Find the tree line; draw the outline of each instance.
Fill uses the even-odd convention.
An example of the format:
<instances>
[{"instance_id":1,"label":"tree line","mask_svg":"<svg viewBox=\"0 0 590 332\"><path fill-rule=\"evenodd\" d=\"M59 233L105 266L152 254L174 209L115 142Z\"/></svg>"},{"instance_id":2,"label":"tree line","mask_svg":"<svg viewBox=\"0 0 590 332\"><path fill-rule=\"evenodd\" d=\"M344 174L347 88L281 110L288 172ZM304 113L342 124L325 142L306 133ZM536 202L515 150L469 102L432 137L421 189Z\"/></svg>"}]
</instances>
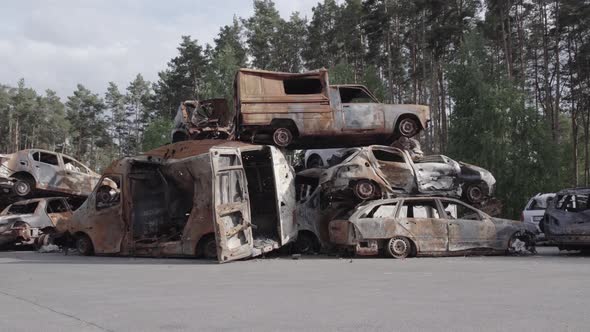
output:
<instances>
[{"instance_id":1,"label":"tree line","mask_svg":"<svg viewBox=\"0 0 590 332\"><path fill-rule=\"evenodd\" d=\"M365 83L383 102L427 104L431 107L432 121L420 137L426 153L439 153L490 169L498 180L498 195L504 202L506 215L516 216L527 198L536 192L553 191L566 186L588 185L590 174L590 0L370 0L320 1L313 7L311 18L294 13L287 19L282 19L272 0L253 0L254 14L247 18L234 17L233 21L221 28L212 44L202 44L188 36L182 36L177 53L158 74L157 82L147 82L140 74L123 90L111 81L102 97L81 85L63 102L51 91L39 94L21 81L17 87L0 86L0 151L8 152L29 147L39 147L66 152L99 169L120 156L134 154L167 142L172 119L181 100L225 97L232 102L234 73L241 67L296 72L324 67L329 69L331 83Z\"/></svg>"}]
</instances>

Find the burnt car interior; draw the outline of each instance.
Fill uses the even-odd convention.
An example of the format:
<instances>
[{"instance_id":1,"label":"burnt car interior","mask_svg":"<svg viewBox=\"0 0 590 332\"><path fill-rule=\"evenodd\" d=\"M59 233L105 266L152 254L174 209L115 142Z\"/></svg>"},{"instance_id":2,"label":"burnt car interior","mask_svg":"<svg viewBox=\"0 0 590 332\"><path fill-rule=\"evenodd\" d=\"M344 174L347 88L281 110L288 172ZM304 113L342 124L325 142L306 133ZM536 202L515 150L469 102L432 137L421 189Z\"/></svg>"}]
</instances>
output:
<instances>
[{"instance_id":1,"label":"burnt car interior","mask_svg":"<svg viewBox=\"0 0 590 332\"><path fill-rule=\"evenodd\" d=\"M587 210L589 206L588 201L590 196L578 194L579 195L565 195L559 198L559 200L557 204L557 208L569 212L579 212Z\"/></svg>"},{"instance_id":2,"label":"burnt car interior","mask_svg":"<svg viewBox=\"0 0 590 332\"><path fill-rule=\"evenodd\" d=\"M265 147L261 150L247 151L242 151L242 159L247 179L250 202L251 218L253 226L253 236L255 240L265 238L277 241L279 240L279 226L277 206L274 202L276 201L276 191L272 160L272 155L269 147Z\"/></svg>"},{"instance_id":3,"label":"burnt car interior","mask_svg":"<svg viewBox=\"0 0 590 332\"><path fill-rule=\"evenodd\" d=\"M190 175L188 171L184 173L170 174L167 168L159 164L135 162L132 167L130 177L132 208L133 238L136 243L153 243L159 241L173 241L180 240L183 229L186 224L193 205L192 202L194 186L181 184L183 174Z\"/></svg>"},{"instance_id":4,"label":"burnt car interior","mask_svg":"<svg viewBox=\"0 0 590 332\"><path fill-rule=\"evenodd\" d=\"M29 202L31 203L22 204L16 203L10 206L6 212L6 215L10 215L29 214L33 214L37 208L37 207L39 203L37 202Z\"/></svg>"}]
</instances>

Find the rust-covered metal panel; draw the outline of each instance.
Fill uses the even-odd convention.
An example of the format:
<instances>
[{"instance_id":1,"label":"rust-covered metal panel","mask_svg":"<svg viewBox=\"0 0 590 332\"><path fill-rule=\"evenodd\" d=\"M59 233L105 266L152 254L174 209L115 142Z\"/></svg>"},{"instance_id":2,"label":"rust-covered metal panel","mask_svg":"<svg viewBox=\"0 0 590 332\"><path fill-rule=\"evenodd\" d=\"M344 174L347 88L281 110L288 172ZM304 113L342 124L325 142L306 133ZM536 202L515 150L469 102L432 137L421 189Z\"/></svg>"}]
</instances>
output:
<instances>
[{"instance_id":1,"label":"rust-covered metal panel","mask_svg":"<svg viewBox=\"0 0 590 332\"><path fill-rule=\"evenodd\" d=\"M297 229L294 220L294 195L293 170L286 162L280 151L273 147L252 145L236 141L204 140L200 141L185 141L158 148L139 156L125 158L113 163L104 175L102 183L80 208L76 211L72 220L58 225L58 232L67 237L80 237L83 233L90 238L97 254L111 254L149 256L189 256L202 255L216 257L222 262L247 257L252 257L277 248L294 240ZM250 213L256 214L257 218L250 218Z\"/></svg>"},{"instance_id":2,"label":"rust-covered metal panel","mask_svg":"<svg viewBox=\"0 0 590 332\"><path fill-rule=\"evenodd\" d=\"M305 73L282 73L245 69L240 69L236 75L234 86L236 90L235 104L237 119L236 136L242 140L260 140L280 128L287 128L292 134L294 144L298 146L309 145L313 137L335 138L315 143L315 147L342 146L357 146L363 144L385 143L397 136L414 136L422 129L427 127L430 117L428 105L390 105L380 103L366 87L359 85L336 85L330 86L327 71L322 69ZM291 142L273 141L277 145L283 146L292 144Z\"/></svg>"}]
</instances>

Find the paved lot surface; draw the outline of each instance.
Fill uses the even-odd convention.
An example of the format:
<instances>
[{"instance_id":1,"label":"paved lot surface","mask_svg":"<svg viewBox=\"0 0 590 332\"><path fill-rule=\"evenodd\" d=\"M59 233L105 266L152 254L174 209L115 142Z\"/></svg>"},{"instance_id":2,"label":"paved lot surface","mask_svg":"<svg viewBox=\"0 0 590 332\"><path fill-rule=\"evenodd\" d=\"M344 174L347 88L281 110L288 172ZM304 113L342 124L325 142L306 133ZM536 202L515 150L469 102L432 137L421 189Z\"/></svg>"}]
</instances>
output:
<instances>
[{"instance_id":1,"label":"paved lot surface","mask_svg":"<svg viewBox=\"0 0 590 332\"><path fill-rule=\"evenodd\" d=\"M590 257L561 254L554 248L540 248L540 255L525 257L418 258L403 260L383 259L343 259L332 257L304 257L297 261L289 258L261 259L220 265L200 260L65 256L59 253L0 252L0 331L177 331L232 330L273 331L281 330L354 331L364 330L417 331L588 331L590 324Z\"/></svg>"}]
</instances>

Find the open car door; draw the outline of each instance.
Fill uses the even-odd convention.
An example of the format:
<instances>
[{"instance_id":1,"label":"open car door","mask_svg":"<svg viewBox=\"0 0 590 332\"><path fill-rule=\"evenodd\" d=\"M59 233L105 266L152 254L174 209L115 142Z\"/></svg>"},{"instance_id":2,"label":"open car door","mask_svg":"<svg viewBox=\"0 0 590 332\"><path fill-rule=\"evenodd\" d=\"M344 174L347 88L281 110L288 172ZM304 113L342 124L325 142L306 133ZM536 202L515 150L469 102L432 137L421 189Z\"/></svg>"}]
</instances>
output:
<instances>
[{"instance_id":1,"label":"open car door","mask_svg":"<svg viewBox=\"0 0 590 332\"><path fill-rule=\"evenodd\" d=\"M213 174L213 190L212 194L214 207L214 225L217 248L217 256L220 263L252 256L253 238L251 226L250 211L245 173L241 160L240 153L237 148L211 148L210 152Z\"/></svg>"},{"instance_id":2,"label":"open car door","mask_svg":"<svg viewBox=\"0 0 590 332\"><path fill-rule=\"evenodd\" d=\"M270 147L272 152L273 172L274 174L277 210L279 221L278 226L281 239L280 244L285 245L296 238L298 231L296 221L294 217L295 211L296 194L295 187L295 176L290 164L285 158L282 152L278 149L274 147Z\"/></svg>"}]
</instances>

